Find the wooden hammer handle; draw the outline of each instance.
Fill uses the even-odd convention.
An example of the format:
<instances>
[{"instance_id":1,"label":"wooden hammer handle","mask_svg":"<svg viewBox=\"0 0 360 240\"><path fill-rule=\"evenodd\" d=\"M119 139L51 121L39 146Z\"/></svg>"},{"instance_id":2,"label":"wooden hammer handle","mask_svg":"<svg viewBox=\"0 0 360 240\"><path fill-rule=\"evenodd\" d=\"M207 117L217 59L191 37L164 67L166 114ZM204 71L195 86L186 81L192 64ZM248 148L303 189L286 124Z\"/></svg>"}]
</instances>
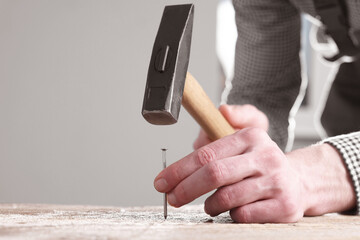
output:
<instances>
[{"instance_id":1,"label":"wooden hammer handle","mask_svg":"<svg viewBox=\"0 0 360 240\"><path fill-rule=\"evenodd\" d=\"M215 106L199 84L193 76L189 73L187 73L182 100L182 104L185 108L199 124L207 134L211 140L216 140L231 134L235 132L233 128Z\"/></svg>"}]
</instances>

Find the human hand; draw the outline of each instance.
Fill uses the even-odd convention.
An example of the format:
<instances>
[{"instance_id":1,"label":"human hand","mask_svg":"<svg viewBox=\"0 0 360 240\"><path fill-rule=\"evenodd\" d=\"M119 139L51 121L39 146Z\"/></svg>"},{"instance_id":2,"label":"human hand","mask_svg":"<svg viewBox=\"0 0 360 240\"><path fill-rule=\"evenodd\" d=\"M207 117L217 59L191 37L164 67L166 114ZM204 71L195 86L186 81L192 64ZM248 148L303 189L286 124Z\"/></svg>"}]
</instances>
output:
<instances>
[{"instance_id":1,"label":"human hand","mask_svg":"<svg viewBox=\"0 0 360 240\"><path fill-rule=\"evenodd\" d=\"M168 201L171 206L179 207L190 202L204 194L216 189L215 193L208 198L205 203L205 212L214 217L221 213L230 210L230 215L235 222L295 222L304 215L304 192L298 172L292 166L285 155L271 139L263 129L257 128L247 128L211 143L195 151L162 171L155 179L155 187L159 192L168 192Z\"/></svg>"},{"instance_id":2,"label":"human hand","mask_svg":"<svg viewBox=\"0 0 360 240\"><path fill-rule=\"evenodd\" d=\"M327 213L345 211L355 207L356 197L349 174L338 152L328 144L318 144L291 152L285 155L270 138L264 130L256 128L247 128L209 144L195 151L162 171L155 179L155 187L159 192L168 192L168 200L171 205L179 207L192 201L200 196L213 190L218 189L205 202L205 210L210 216L215 216L223 212L229 211L232 218L235 222L256 223L272 222L276 223L285 222L295 222L305 215L315 216Z\"/></svg>"},{"instance_id":3,"label":"human hand","mask_svg":"<svg viewBox=\"0 0 360 240\"><path fill-rule=\"evenodd\" d=\"M235 130L237 130L249 127L255 127L260 128L266 131L268 130L269 124L268 120L265 114L252 105L247 104L245 105L225 105L220 105L219 110L225 118ZM198 136L193 145L193 147L195 150L210 143L211 141L207 136L207 134L201 129Z\"/></svg>"}]
</instances>

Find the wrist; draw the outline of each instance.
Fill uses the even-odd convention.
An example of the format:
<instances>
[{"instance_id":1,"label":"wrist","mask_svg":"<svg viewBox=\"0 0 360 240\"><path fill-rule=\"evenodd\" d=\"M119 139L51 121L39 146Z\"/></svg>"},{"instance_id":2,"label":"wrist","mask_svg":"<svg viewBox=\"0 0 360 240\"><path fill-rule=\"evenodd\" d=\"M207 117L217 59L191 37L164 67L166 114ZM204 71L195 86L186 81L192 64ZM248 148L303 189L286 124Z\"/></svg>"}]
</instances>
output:
<instances>
[{"instance_id":1,"label":"wrist","mask_svg":"<svg viewBox=\"0 0 360 240\"><path fill-rule=\"evenodd\" d=\"M291 152L286 155L294 169L298 172L301 183L301 187L303 199L304 215L320 215L332 212L340 212L348 210L355 206L356 200L351 180L341 157L337 151L333 147L328 144L318 144Z\"/></svg>"}]
</instances>

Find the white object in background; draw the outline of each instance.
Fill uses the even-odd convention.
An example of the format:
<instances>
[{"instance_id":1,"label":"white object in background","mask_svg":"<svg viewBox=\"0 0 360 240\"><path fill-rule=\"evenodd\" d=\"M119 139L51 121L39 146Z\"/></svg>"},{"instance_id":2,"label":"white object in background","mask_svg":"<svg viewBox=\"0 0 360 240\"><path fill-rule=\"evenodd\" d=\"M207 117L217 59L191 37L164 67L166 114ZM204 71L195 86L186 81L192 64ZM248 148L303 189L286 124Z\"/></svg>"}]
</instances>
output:
<instances>
[{"instance_id":1,"label":"white object in background","mask_svg":"<svg viewBox=\"0 0 360 240\"><path fill-rule=\"evenodd\" d=\"M302 71L303 82L300 96L297 100L291 112L291 117L295 116L296 124L295 128L295 121L290 120L289 139L287 150L292 146L291 142L295 137L317 139L324 135L319 122L319 113L323 107L322 104L326 98L329 86L333 78L333 74L328 74L334 72L334 65L326 63L322 60L322 55L315 51L322 49L329 52L329 48L333 49L333 45L319 45L315 46L314 41L309 42L309 29L311 25L310 22L316 26L320 24L312 21L305 14L303 19L302 40ZM220 64L225 75L225 87L221 99L221 104L226 103L228 95L232 87L231 81L234 75L234 70L235 52L237 36L237 31L235 19L235 12L231 0L220 0L218 4L217 17L216 51ZM305 107L300 107L304 92L307 84L309 88L307 99L308 103ZM311 49L310 44L316 49ZM309 82L307 82L307 75L309 78ZM294 129L296 135L293 134ZM313 31L316 29L314 26Z\"/></svg>"},{"instance_id":2,"label":"white object in background","mask_svg":"<svg viewBox=\"0 0 360 240\"><path fill-rule=\"evenodd\" d=\"M217 21L216 46L216 50L218 58L225 75L225 87L221 99L221 104L226 103L228 95L232 87L231 81L232 81L234 74L235 49L236 45L237 35L237 30L235 20L235 13L233 5L231 0L220 0L217 10Z\"/></svg>"}]
</instances>

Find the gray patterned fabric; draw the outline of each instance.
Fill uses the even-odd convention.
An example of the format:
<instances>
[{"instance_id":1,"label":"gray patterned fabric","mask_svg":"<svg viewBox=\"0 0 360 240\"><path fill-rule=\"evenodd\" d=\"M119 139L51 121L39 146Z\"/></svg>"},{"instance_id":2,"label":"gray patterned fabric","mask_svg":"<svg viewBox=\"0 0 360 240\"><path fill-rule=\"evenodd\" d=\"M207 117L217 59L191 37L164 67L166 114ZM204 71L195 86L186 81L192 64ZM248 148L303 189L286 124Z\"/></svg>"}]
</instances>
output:
<instances>
[{"instance_id":1,"label":"gray patterned fabric","mask_svg":"<svg viewBox=\"0 0 360 240\"><path fill-rule=\"evenodd\" d=\"M228 104L253 104L268 116L270 123L269 133L273 140L278 144L280 148L284 149L287 142L287 134L289 112L293 104L297 97L301 83L301 72L299 56L300 46L300 13L291 3L285 0L234 0L233 2L236 13L236 20L239 37L236 46L235 68L234 77L232 83L233 87L228 96Z\"/></svg>"},{"instance_id":2,"label":"gray patterned fabric","mask_svg":"<svg viewBox=\"0 0 360 240\"><path fill-rule=\"evenodd\" d=\"M314 4L312 0L233 0L239 37L237 41L234 78L232 82L233 87L229 94L227 104L253 104L267 115L270 121L269 134L281 149L285 149L288 137L289 113L298 95L301 83L301 69L299 56L300 46L300 32L301 26L300 13L304 12L316 17ZM342 155L350 173L357 193L358 206L360 207L359 185L360 173L360 139L351 135L344 135L327 141L339 150ZM360 30L360 0L348 0L347 4L350 24L352 28ZM352 131L360 131L360 120L357 125ZM360 107L360 102L356 103ZM354 118L351 122L356 122Z\"/></svg>"}]
</instances>

